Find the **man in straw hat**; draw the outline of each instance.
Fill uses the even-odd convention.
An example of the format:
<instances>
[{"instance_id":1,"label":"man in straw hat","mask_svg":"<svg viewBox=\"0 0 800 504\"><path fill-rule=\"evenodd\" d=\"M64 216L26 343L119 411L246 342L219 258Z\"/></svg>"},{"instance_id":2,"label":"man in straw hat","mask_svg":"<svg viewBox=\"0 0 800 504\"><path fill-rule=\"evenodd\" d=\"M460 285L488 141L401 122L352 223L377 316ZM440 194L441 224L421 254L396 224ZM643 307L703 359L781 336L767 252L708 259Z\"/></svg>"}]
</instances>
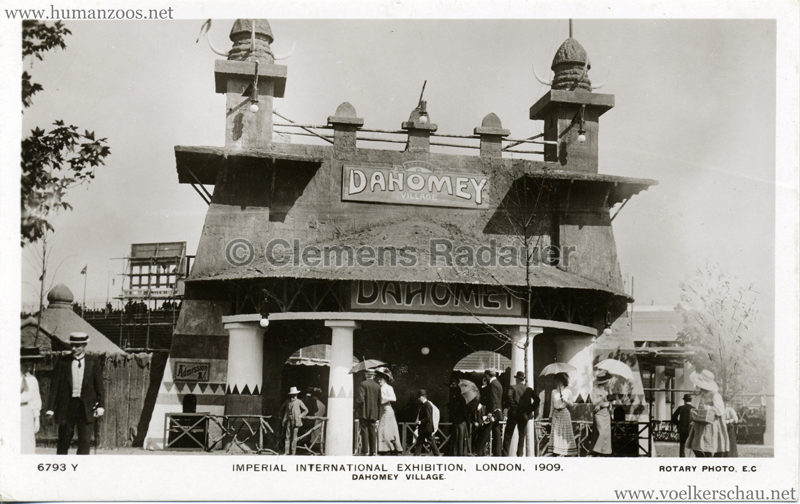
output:
<instances>
[{"instance_id":1,"label":"man in straw hat","mask_svg":"<svg viewBox=\"0 0 800 504\"><path fill-rule=\"evenodd\" d=\"M675 409L671 417L671 422L677 426L679 437L679 457L685 457L685 446L691 424L691 412L695 407L691 404L692 398L692 394L684 394L683 398L684 404Z\"/></svg>"},{"instance_id":2,"label":"man in straw hat","mask_svg":"<svg viewBox=\"0 0 800 504\"><path fill-rule=\"evenodd\" d=\"M280 413L281 423L284 435L284 454L296 455L297 441L299 428L303 425L303 419L308 413L308 409L302 401L298 399L299 391L296 387L292 386L289 391L287 400L281 407Z\"/></svg>"},{"instance_id":3,"label":"man in straw hat","mask_svg":"<svg viewBox=\"0 0 800 504\"><path fill-rule=\"evenodd\" d=\"M86 347L89 341L88 334L81 332L72 332L68 338L72 351L71 359L60 359L53 372L46 416L54 418L58 426L57 454L67 455L76 427L78 432L78 455L90 454L91 427L104 413L103 401L104 397L102 371L96 361L86 359Z\"/></svg>"}]
</instances>

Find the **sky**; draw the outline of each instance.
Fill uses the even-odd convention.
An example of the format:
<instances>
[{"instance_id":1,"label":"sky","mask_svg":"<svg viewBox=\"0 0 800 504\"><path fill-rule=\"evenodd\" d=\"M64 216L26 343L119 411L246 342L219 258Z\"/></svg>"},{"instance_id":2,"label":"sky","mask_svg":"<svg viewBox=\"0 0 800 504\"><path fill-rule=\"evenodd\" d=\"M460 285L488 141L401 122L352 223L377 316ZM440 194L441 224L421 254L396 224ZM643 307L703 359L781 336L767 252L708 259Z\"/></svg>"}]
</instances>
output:
<instances>
[{"instance_id":1,"label":"sky","mask_svg":"<svg viewBox=\"0 0 800 504\"><path fill-rule=\"evenodd\" d=\"M598 92L615 94L616 106L600 118L599 173L656 179L660 183L632 199L613 222L621 269L628 285L634 276L636 304L676 305L681 283L709 262L758 291L759 331L771 332L774 297L775 153L775 22L766 20L579 20L574 21L574 36L590 54L592 82L605 84ZM186 241L190 255L196 250L207 206L188 185L178 185L173 146L224 144L224 97L214 93L214 54L205 42L195 43L202 20L161 22L66 22L71 31L65 51L53 51L27 69L44 87L23 117L23 133L59 118L108 138L112 153L90 184L73 189L67 198L75 210L54 215L49 283L66 283L80 300L84 283L79 271L87 264L86 301L101 303L119 293L119 282L109 283L121 270L131 242ZM532 69L549 78L552 56L568 34L567 20L272 20L273 51L289 69L285 97L275 100L276 110L297 122L323 124L341 102L351 101L368 128L397 129L415 107L423 81L431 120L439 126L439 133L470 134L488 112L495 112L516 139L542 132L542 122L528 119L528 109L548 88L535 80ZM22 305L34 305L38 299L38 272L31 249L22 251ZM226 52L231 21L213 21L209 34L213 46Z\"/></svg>"}]
</instances>

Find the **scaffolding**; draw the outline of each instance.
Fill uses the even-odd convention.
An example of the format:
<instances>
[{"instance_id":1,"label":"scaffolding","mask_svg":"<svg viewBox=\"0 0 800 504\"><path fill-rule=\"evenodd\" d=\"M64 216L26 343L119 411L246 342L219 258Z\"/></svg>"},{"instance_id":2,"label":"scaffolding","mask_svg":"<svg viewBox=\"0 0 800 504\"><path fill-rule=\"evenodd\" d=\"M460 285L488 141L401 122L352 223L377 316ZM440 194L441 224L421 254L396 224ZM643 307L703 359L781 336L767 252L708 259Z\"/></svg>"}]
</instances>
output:
<instances>
[{"instance_id":1,"label":"scaffolding","mask_svg":"<svg viewBox=\"0 0 800 504\"><path fill-rule=\"evenodd\" d=\"M186 242L132 243L129 255L119 259L123 260L122 278L120 294L114 298L122 304L119 315L119 345L127 351L168 351L184 291L184 281L189 273L194 256L186 255Z\"/></svg>"}]
</instances>

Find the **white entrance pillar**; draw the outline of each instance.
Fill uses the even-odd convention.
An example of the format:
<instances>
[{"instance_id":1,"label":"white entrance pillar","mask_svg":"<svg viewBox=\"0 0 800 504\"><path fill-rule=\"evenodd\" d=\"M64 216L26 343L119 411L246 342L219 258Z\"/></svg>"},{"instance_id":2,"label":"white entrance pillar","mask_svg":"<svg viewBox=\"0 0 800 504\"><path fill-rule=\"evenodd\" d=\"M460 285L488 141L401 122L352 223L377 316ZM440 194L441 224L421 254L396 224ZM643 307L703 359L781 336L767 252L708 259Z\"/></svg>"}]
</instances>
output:
<instances>
[{"instance_id":1,"label":"white entrance pillar","mask_svg":"<svg viewBox=\"0 0 800 504\"><path fill-rule=\"evenodd\" d=\"M511 357L511 369L510 386L516 383L514 376L519 370L525 373L528 386L533 387L533 338L544 331L542 327L531 326L529 333L527 326L515 326L511 328L510 335L512 344ZM527 426L527 438L529 446L526 449L527 456L531 457L535 456L533 447L534 433L534 427L533 422L529 422ZM511 441L508 456L516 456L516 449L518 441L518 433L515 428ZM528 347L526 360L526 349L525 351L526 341Z\"/></svg>"},{"instance_id":2,"label":"white entrance pillar","mask_svg":"<svg viewBox=\"0 0 800 504\"><path fill-rule=\"evenodd\" d=\"M361 326L356 322L351 320L327 320L324 325L332 329L331 348L331 355L329 373L329 383L325 448L325 454L333 456L351 456L353 452L353 376L349 372L353 365L353 331Z\"/></svg>"},{"instance_id":3,"label":"white entrance pillar","mask_svg":"<svg viewBox=\"0 0 800 504\"><path fill-rule=\"evenodd\" d=\"M229 333L229 339L226 386L226 414L249 414L262 415L263 361L263 350L265 329L260 326L261 314L248 314L243 315L226 316L222 318L223 326Z\"/></svg>"},{"instance_id":4,"label":"white entrance pillar","mask_svg":"<svg viewBox=\"0 0 800 504\"><path fill-rule=\"evenodd\" d=\"M654 394L655 412L655 419L660 420L669 420L671 416L667 409L666 402L666 394L665 390L666 386L666 382L665 365L656 365L654 371L654 383L653 387L657 389Z\"/></svg>"}]
</instances>

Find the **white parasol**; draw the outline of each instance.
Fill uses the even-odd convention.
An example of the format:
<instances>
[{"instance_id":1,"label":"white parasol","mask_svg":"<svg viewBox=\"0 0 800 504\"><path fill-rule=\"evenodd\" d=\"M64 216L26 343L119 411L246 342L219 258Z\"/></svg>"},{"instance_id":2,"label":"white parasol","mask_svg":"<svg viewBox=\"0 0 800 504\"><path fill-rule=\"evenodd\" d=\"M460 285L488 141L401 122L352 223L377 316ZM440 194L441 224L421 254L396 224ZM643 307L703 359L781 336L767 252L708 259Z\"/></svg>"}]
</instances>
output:
<instances>
[{"instance_id":1,"label":"white parasol","mask_svg":"<svg viewBox=\"0 0 800 504\"><path fill-rule=\"evenodd\" d=\"M575 367L567 363L559 362L556 362L549 364L541 371L540 376L553 375L564 373L568 374L572 373L576 371Z\"/></svg>"},{"instance_id":2,"label":"white parasol","mask_svg":"<svg viewBox=\"0 0 800 504\"><path fill-rule=\"evenodd\" d=\"M608 373L619 376L627 380L632 381L633 379L633 373L631 368L623 362L615 359L606 359L595 365L595 368L607 371Z\"/></svg>"}]
</instances>

